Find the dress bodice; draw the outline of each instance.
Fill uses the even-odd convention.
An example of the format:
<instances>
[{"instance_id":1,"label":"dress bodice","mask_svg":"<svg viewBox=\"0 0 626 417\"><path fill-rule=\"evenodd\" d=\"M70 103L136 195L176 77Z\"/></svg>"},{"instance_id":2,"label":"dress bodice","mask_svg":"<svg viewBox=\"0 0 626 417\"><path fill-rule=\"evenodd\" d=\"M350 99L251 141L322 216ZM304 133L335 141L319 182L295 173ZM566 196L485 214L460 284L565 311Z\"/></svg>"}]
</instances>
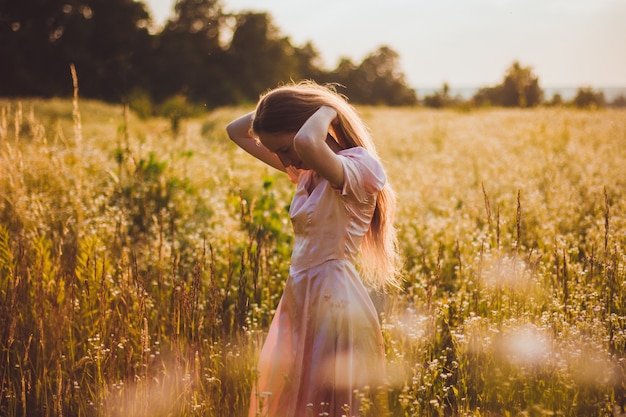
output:
<instances>
[{"instance_id":1,"label":"dress bodice","mask_svg":"<svg viewBox=\"0 0 626 417\"><path fill-rule=\"evenodd\" d=\"M344 182L342 188L335 188L327 180L318 177L314 171L302 171L298 178L298 183L290 209L290 216L294 230L295 239L291 266L292 272L316 266L329 260L342 260L355 261L363 238L369 229L376 203L376 196L385 183L386 178L381 164L362 147L356 147L338 152L344 174ZM317 181L314 189L310 186Z\"/></svg>"}]
</instances>

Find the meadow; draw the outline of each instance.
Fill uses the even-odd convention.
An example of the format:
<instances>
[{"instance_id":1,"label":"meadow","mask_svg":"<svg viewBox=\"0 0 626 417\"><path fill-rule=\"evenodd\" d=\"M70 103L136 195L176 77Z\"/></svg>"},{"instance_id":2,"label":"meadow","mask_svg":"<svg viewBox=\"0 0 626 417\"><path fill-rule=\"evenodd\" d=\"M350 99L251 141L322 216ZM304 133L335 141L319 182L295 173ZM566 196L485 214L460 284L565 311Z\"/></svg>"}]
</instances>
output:
<instances>
[{"instance_id":1,"label":"meadow","mask_svg":"<svg viewBox=\"0 0 626 417\"><path fill-rule=\"evenodd\" d=\"M87 100L0 100L0 416L245 416L247 412L255 361L287 276L292 237L287 211L293 189L289 181L241 152L226 138L225 125L248 108L223 108L183 121L174 131L167 119L140 119L123 108ZM411 108L361 107L398 196L397 222L403 288L371 294L379 311L386 343L391 416L620 416L626 410L626 111L610 109L586 111L567 108L443 110Z\"/></svg>"}]
</instances>

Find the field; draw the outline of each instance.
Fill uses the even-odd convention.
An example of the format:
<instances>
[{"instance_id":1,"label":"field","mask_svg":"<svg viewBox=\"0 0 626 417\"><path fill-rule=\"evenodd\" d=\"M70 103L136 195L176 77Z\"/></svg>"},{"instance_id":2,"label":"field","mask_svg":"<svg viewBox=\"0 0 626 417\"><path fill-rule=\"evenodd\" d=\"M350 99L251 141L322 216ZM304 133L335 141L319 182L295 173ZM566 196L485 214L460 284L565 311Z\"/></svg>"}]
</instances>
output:
<instances>
[{"instance_id":1,"label":"field","mask_svg":"<svg viewBox=\"0 0 626 417\"><path fill-rule=\"evenodd\" d=\"M293 188L288 181L238 150L225 136L225 124L247 109L220 109L181 123L178 130L164 119L140 120L120 107L89 101L0 101L0 416L246 416L256 357L286 279L292 236L286 212ZM373 295L383 325L389 374L389 398L392 416L622 416L626 402L626 112L615 110L582 111L563 108L524 110L484 109L468 111L364 107L359 109L371 129L399 200L398 219L403 288Z\"/></svg>"}]
</instances>

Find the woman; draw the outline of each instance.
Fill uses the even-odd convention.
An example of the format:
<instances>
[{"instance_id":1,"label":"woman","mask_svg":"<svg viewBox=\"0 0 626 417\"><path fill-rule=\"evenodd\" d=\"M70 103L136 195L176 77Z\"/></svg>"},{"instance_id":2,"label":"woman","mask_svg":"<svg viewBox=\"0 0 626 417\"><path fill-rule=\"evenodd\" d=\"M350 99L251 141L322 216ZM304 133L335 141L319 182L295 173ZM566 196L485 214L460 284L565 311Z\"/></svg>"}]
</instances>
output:
<instances>
[{"instance_id":1,"label":"woman","mask_svg":"<svg viewBox=\"0 0 626 417\"><path fill-rule=\"evenodd\" d=\"M393 225L395 199L366 128L353 107L334 91L310 82L279 87L262 96L254 112L243 115L228 125L227 133L236 144L255 157L277 169L288 173L297 186L289 212L294 230L295 240L288 280L260 355L256 385L251 396L250 416L280 417L386 415L385 362L383 340L376 311L361 279L379 289L395 282L395 231Z\"/></svg>"}]
</instances>

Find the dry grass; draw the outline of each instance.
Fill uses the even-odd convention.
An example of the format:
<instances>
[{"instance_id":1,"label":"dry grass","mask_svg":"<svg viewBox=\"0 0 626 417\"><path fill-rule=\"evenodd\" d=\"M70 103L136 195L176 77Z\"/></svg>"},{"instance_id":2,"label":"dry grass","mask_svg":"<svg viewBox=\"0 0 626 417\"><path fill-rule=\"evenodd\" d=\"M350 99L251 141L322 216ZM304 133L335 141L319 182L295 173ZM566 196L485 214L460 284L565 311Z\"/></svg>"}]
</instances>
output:
<instances>
[{"instance_id":1,"label":"dry grass","mask_svg":"<svg viewBox=\"0 0 626 417\"><path fill-rule=\"evenodd\" d=\"M229 416L246 415L255 357L281 293L288 266L292 235L286 213L292 191L289 182L237 150L226 138L223 126L243 109L221 109L185 123L175 136L166 120L139 121L121 109L94 102L80 102L80 119L69 101L0 101L0 339L0 414L10 416ZM393 416L482 415L609 415L622 413L625 402L625 337L626 153L626 113L614 110L584 112L569 109L442 111L361 107L399 197L398 219L405 283L403 291L375 297L383 320L390 374L389 396Z\"/></svg>"}]
</instances>

